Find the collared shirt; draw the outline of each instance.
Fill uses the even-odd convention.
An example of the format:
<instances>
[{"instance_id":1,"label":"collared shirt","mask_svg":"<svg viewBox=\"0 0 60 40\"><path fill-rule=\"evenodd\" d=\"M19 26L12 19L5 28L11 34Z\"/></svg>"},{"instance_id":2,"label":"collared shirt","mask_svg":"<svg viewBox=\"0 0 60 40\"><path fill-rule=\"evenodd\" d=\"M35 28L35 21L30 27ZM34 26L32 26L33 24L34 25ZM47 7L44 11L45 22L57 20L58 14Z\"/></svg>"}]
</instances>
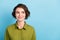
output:
<instances>
[{"instance_id":1,"label":"collared shirt","mask_svg":"<svg viewBox=\"0 0 60 40\"><path fill-rule=\"evenodd\" d=\"M17 24L16 22L15 24L13 24L9 26L8 27L6 30L5 36L5 40L36 40L35 32L33 27L25 23L24 28L20 29L18 29Z\"/></svg>"}]
</instances>

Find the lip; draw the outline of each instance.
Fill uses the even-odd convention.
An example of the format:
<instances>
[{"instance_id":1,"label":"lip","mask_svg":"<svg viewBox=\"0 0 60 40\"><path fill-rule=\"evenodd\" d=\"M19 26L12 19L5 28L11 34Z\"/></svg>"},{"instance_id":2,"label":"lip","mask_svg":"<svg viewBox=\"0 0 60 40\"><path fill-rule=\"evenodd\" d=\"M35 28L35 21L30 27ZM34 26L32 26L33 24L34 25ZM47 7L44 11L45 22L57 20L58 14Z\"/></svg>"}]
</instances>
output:
<instances>
[{"instance_id":1,"label":"lip","mask_svg":"<svg viewBox=\"0 0 60 40\"><path fill-rule=\"evenodd\" d=\"M21 19L22 18L24 17L17 17Z\"/></svg>"}]
</instances>

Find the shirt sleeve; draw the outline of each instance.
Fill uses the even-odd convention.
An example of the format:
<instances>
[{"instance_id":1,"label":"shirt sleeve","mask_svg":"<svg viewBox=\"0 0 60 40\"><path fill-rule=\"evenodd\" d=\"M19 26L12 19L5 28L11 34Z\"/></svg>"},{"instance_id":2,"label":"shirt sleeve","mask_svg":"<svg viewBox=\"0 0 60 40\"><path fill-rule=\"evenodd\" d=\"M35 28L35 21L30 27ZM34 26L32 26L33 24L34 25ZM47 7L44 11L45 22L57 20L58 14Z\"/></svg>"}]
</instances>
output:
<instances>
[{"instance_id":1,"label":"shirt sleeve","mask_svg":"<svg viewBox=\"0 0 60 40\"><path fill-rule=\"evenodd\" d=\"M6 31L5 34L5 38L4 36L5 40L10 40L9 34L7 29Z\"/></svg>"},{"instance_id":2,"label":"shirt sleeve","mask_svg":"<svg viewBox=\"0 0 60 40\"><path fill-rule=\"evenodd\" d=\"M32 40L36 40L36 36L35 31L33 31Z\"/></svg>"}]
</instances>

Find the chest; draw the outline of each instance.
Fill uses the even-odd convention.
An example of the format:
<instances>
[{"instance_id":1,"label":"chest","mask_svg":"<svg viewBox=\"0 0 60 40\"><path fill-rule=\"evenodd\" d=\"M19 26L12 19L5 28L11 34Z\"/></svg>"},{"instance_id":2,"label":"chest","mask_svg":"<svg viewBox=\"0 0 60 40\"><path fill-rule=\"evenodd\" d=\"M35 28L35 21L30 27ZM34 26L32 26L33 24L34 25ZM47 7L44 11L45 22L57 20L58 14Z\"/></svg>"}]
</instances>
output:
<instances>
[{"instance_id":1,"label":"chest","mask_svg":"<svg viewBox=\"0 0 60 40\"><path fill-rule=\"evenodd\" d=\"M9 32L9 35L12 40L31 40L33 32L30 30L13 30Z\"/></svg>"}]
</instances>

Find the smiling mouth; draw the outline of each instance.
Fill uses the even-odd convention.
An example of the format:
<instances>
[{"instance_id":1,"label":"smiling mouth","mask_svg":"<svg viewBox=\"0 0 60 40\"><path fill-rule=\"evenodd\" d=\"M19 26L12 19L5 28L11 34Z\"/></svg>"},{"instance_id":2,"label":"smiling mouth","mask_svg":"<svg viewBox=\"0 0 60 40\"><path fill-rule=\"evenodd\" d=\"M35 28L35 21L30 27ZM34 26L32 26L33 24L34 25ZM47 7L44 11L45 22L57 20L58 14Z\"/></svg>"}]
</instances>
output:
<instances>
[{"instance_id":1,"label":"smiling mouth","mask_svg":"<svg viewBox=\"0 0 60 40\"><path fill-rule=\"evenodd\" d=\"M22 17L17 17L20 18L24 18Z\"/></svg>"}]
</instances>

